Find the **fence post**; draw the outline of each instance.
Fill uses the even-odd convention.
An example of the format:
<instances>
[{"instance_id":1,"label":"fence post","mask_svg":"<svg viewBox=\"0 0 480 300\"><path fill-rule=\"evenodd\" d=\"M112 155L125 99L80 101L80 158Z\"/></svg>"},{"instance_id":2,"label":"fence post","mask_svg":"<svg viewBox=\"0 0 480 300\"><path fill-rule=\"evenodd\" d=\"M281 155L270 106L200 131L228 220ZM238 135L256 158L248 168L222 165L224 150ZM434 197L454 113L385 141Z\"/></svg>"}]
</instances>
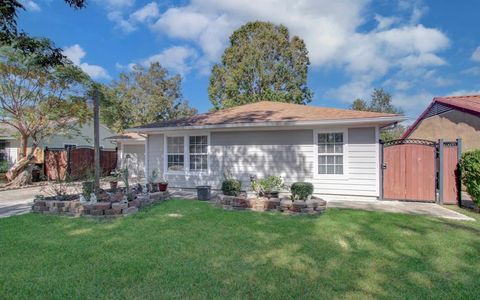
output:
<instances>
[{"instance_id":1,"label":"fence post","mask_svg":"<svg viewBox=\"0 0 480 300\"><path fill-rule=\"evenodd\" d=\"M457 194L459 207L462 207L462 184L461 180L462 176L460 167L459 163L460 164L462 153L462 139L458 138L460 139L455 140L457 141Z\"/></svg>"},{"instance_id":2,"label":"fence post","mask_svg":"<svg viewBox=\"0 0 480 300\"><path fill-rule=\"evenodd\" d=\"M440 139L438 143L439 145L439 168L438 173L439 195L439 199L438 203L443 205L444 199L444 150L444 143L443 139Z\"/></svg>"},{"instance_id":3,"label":"fence post","mask_svg":"<svg viewBox=\"0 0 480 300\"><path fill-rule=\"evenodd\" d=\"M379 142L379 146L380 166L379 165L380 173L379 171L380 179L380 185L379 189L380 195L379 194L380 200L383 200L384 198L384 172L385 168L384 163L384 144L383 140L380 139Z\"/></svg>"}]
</instances>

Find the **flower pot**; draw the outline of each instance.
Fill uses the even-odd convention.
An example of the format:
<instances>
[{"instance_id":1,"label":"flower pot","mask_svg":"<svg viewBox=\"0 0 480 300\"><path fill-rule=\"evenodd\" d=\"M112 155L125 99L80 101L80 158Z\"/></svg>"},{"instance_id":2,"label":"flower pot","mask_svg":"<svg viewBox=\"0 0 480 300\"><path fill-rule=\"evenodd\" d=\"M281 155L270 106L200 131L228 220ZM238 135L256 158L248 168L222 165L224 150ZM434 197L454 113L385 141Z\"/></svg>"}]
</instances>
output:
<instances>
[{"instance_id":1,"label":"flower pot","mask_svg":"<svg viewBox=\"0 0 480 300\"><path fill-rule=\"evenodd\" d=\"M168 184L169 183L158 183L158 187L160 192L165 192L167 190Z\"/></svg>"},{"instance_id":2,"label":"flower pot","mask_svg":"<svg viewBox=\"0 0 480 300\"><path fill-rule=\"evenodd\" d=\"M118 182L116 181L111 181L109 182L110 186L111 191L112 190L116 190L118 186Z\"/></svg>"},{"instance_id":3,"label":"flower pot","mask_svg":"<svg viewBox=\"0 0 480 300\"><path fill-rule=\"evenodd\" d=\"M197 199L201 201L207 201L211 199L211 186L198 186L196 187L197 191Z\"/></svg>"}]
</instances>

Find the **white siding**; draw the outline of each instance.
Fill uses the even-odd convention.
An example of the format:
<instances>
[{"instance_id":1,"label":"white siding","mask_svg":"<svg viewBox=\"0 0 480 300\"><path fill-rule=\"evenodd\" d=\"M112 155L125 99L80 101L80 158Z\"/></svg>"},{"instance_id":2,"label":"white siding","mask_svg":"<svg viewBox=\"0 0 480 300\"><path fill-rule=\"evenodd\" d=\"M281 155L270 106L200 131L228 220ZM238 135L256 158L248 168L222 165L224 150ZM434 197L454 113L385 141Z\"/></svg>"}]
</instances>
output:
<instances>
[{"instance_id":1,"label":"white siding","mask_svg":"<svg viewBox=\"0 0 480 300\"><path fill-rule=\"evenodd\" d=\"M215 189L219 189L225 175L241 179L244 189L248 189L251 174L260 177L271 175L281 175L287 184L297 181L308 181L314 183L315 193L327 199L374 199L378 196L378 156L376 136L376 128L348 128L348 144L345 156L347 169L345 176L315 175L316 149L314 145L314 132L322 128L295 130L260 131L210 132L210 173L202 174L167 175L171 187L193 188L197 185L210 184ZM163 173L164 169L163 162L164 136L160 134L149 135L148 142L149 151L148 162L149 173L156 167Z\"/></svg>"},{"instance_id":2,"label":"white siding","mask_svg":"<svg viewBox=\"0 0 480 300\"><path fill-rule=\"evenodd\" d=\"M127 166L131 173L132 177L139 178L144 178L145 158L145 144L124 144L122 147L121 159L120 164L121 167Z\"/></svg>"}]
</instances>

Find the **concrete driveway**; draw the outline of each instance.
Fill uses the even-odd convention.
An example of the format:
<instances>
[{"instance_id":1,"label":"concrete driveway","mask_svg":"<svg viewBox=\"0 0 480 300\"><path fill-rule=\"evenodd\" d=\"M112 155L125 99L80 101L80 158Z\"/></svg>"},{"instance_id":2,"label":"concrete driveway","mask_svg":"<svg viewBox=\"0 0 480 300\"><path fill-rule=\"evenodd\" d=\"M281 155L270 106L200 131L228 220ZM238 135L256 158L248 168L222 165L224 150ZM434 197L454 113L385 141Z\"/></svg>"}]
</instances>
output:
<instances>
[{"instance_id":1,"label":"concrete driveway","mask_svg":"<svg viewBox=\"0 0 480 300\"><path fill-rule=\"evenodd\" d=\"M26 188L4 191L0 191L0 218L6 217L14 215L23 214L29 212L33 203L34 196L41 193L41 187L29 187L31 188Z\"/></svg>"}]
</instances>

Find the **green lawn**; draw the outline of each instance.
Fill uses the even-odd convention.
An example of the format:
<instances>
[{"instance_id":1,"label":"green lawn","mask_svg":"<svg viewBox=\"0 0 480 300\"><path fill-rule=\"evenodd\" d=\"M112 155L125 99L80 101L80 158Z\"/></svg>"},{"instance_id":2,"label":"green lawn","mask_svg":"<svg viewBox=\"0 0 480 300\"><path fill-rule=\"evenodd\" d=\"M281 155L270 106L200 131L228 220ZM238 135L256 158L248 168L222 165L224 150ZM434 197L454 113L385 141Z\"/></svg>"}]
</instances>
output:
<instances>
[{"instance_id":1,"label":"green lawn","mask_svg":"<svg viewBox=\"0 0 480 300\"><path fill-rule=\"evenodd\" d=\"M29 214L0 220L0 299L27 298L69 299L74 298L195 298L201 299L224 298L298 298L423 298L478 299L480 294L480 222L460 222L417 216L347 210L330 209L321 216L286 216L275 213L265 213L226 211L198 201L177 201L173 200L158 204L135 215L120 219L99 221L90 219Z\"/></svg>"}]
</instances>

